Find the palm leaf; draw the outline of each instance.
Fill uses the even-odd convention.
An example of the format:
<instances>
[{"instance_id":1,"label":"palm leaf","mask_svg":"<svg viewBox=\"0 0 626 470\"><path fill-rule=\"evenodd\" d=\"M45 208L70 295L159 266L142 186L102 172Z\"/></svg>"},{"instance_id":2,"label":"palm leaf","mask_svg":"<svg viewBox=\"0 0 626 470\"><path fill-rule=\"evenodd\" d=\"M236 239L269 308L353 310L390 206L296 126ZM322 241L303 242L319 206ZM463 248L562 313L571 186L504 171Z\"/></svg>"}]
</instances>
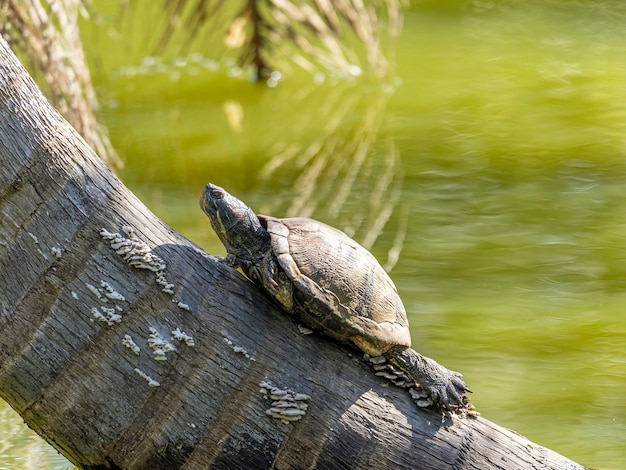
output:
<instances>
[{"instance_id":1,"label":"palm leaf","mask_svg":"<svg viewBox=\"0 0 626 470\"><path fill-rule=\"evenodd\" d=\"M228 49L237 56L241 65L252 68L252 78L267 78L273 71L294 64L307 70L322 69L347 76L357 74L367 65L379 77L385 76L390 68L383 46L386 38L393 38L400 30L402 0L374 0L365 3L360 0L311 0L303 1L281 0L245 0L227 2L223 0L178 0L174 1L164 1L163 5L170 19L161 30L158 50L163 51L173 44L182 44L181 52L200 37L205 44L212 43L216 33L221 34Z\"/></svg>"}]
</instances>

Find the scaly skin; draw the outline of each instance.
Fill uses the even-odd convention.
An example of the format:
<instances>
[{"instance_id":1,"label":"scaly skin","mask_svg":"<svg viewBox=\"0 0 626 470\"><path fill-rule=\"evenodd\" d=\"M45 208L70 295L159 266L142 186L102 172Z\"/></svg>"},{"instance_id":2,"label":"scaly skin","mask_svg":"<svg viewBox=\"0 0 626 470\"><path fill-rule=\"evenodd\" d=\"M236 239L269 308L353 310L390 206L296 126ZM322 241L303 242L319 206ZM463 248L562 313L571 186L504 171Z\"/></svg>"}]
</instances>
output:
<instances>
[{"instance_id":1,"label":"scaly skin","mask_svg":"<svg viewBox=\"0 0 626 470\"><path fill-rule=\"evenodd\" d=\"M471 391L463 381L460 373L449 370L428 357L423 356L411 348L396 347L384 354L389 362L404 372L413 379L425 390L429 393L435 403L451 412L453 406L465 408L467 399L463 393Z\"/></svg>"}]
</instances>

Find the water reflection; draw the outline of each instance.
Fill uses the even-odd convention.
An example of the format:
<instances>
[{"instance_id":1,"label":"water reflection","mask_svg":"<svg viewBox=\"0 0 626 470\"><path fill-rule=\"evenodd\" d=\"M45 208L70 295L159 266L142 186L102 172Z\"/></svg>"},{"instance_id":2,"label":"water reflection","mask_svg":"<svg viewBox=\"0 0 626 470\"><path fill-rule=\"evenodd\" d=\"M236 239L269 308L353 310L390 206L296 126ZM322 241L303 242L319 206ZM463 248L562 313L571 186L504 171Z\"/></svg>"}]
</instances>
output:
<instances>
[{"instance_id":1,"label":"water reflection","mask_svg":"<svg viewBox=\"0 0 626 470\"><path fill-rule=\"evenodd\" d=\"M0 400L0 469L13 470L65 469L74 468L67 460L55 451L30 429L25 426L21 418L4 402Z\"/></svg>"},{"instance_id":2,"label":"water reflection","mask_svg":"<svg viewBox=\"0 0 626 470\"><path fill-rule=\"evenodd\" d=\"M315 108L315 112L298 114L297 121L291 124L295 129L318 128L319 132L309 141L295 138L288 132L276 142L270 152L271 157L259 171L258 177L265 187L280 188L261 211L284 216L299 216L315 218L339 228L368 248L372 247L384 229L390 225L395 234L385 260L381 260L387 270L392 269L398 259L405 237L408 213L401 200L403 177L399 150L392 137L380 135L390 95L389 91L375 88L369 93L346 93L345 86L339 86L324 95L323 104ZM298 107L305 96L301 95L292 98L292 105ZM322 127L310 121L325 123Z\"/></svg>"}]
</instances>

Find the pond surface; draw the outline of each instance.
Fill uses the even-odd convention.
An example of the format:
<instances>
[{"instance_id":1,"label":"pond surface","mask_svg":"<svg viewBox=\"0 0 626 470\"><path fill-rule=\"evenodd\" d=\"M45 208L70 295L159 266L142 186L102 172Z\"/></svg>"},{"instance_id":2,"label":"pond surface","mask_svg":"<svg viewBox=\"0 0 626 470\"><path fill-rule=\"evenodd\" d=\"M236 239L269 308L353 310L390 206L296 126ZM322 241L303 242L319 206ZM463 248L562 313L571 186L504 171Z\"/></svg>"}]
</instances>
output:
<instances>
[{"instance_id":1,"label":"pond surface","mask_svg":"<svg viewBox=\"0 0 626 470\"><path fill-rule=\"evenodd\" d=\"M397 42L395 75L384 85L364 76L349 80L291 71L275 87L257 86L234 76L230 64L198 54L176 61L149 58L102 35L86 35L88 55L94 57L94 78L114 144L127 165L118 175L150 208L174 228L213 253L225 253L196 202L207 180L224 186L259 211L279 216L299 214L316 217L339 227L370 248L395 280L410 317L414 348L462 374L474 392L471 399L483 416L590 467L626 469L626 347L626 47L626 8L619 2L445 2L447 9L427 1L407 11L404 31ZM0 468L66 468L69 464L29 433L13 413L0 404Z\"/></svg>"}]
</instances>

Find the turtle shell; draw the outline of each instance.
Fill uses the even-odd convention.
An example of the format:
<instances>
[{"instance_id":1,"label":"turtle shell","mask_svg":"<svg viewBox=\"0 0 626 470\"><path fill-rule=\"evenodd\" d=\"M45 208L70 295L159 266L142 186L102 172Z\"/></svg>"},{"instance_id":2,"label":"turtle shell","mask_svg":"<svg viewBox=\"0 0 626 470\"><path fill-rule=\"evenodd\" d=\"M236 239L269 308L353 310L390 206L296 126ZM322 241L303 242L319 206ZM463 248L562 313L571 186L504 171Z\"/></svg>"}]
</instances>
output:
<instances>
[{"instance_id":1,"label":"turtle shell","mask_svg":"<svg viewBox=\"0 0 626 470\"><path fill-rule=\"evenodd\" d=\"M293 218L279 219L267 216L258 216L261 223L270 235L272 249L280 266L286 275L279 277L279 282L292 282L292 302L281 302L307 326L341 341L352 341L365 352L372 355L380 355L396 345L410 347L410 335L406 313L403 304L391 279L371 253L342 232L321 222L306 218Z\"/></svg>"}]
</instances>

